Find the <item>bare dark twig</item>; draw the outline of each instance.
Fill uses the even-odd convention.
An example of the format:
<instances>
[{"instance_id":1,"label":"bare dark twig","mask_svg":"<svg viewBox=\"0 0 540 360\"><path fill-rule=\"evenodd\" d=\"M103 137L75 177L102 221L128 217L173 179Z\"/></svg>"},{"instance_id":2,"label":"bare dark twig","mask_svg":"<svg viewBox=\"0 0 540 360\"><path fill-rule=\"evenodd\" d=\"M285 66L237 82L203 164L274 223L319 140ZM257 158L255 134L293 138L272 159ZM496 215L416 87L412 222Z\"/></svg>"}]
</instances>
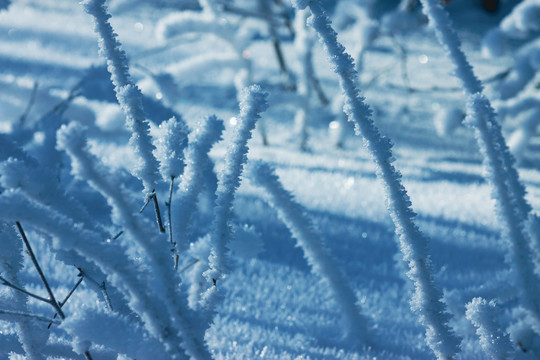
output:
<instances>
[{"instance_id":1,"label":"bare dark twig","mask_svg":"<svg viewBox=\"0 0 540 360\"><path fill-rule=\"evenodd\" d=\"M50 320L49 318L42 316L30 313L21 312L5 310L0 310L0 315L4 315L15 316L30 318L36 320L44 322L49 322ZM56 324L60 324L60 321L56 320L51 321Z\"/></svg>"},{"instance_id":2,"label":"bare dark twig","mask_svg":"<svg viewBox=\"0 0 540 360\"><path fill-rule=\"evenodd\" d=\"M28 291L13 284L6 279L1 276L0 275L0 280L2 283L4 285L20 292L26 294L26 295L46 303L50 303L50 300L40 296L32 293Z\"/></svg>"},{"instance_id":3,"label":"bare dark twig","mask_svg":"<svg viewBox=\"0 0 540 360\"><path fill-rule=\"evenodd\" d=\"M153 201L154 208L155 212L157 225L160 232L163 233L166 231L163 225L161 214L159 207L159 205L155 191L156 190L152 190L152 191L147 197L145 202L143 206L138 213L142 213L149 203L151 201Z\"/></svg>"},{"instance_id":4,"label":"bare dark twig","mask_svg":"<svg viewBox=\"0 0 540 360\"><path fill-rule=\"evenodd\" d=\"M40 278L48 293L50 298L47 302L53 306L62 320L65 319L65 315L61 308L59 304L56 300L47 280L46 279L41 268L33 251L24 231L20 223L16 220L16 225L30 257L38 273Z\"/></svg>"},{"instance_id":5,"label":"bare dark twig","mask_svg":"<svg viewBox=\"0 0 540 360\"><path fill-rule=\"evenodd\" d=\"M404 85L408 92L412 92L414 91L410 84L410 80L408 74L407 62L408 54L406 48L399 42L394 34L390 34L389 36L392 41L394 45L398 50L399 55L400 59L401 70L401 74Z\"/></svg>"},{"instance_id":6,"label":"bare dark twig","mask_svg":"<svg viewBox=\"0 0 540 360\"><path fill-rule=\"evenodd\" d=\"M36 97L39 84L37 81L35 81L33 87L32 91L30 95L29 101L25 110L23 114L20 116L19 121L19 126L23 126L29 113L30 113L32 107L35 102Z\"/></svg>"},{"instance_id":7,"label":"bare dark twig","mask_svg":"<svg viewBox=\"0 0 540 360\"><path fill-rule=\"evenodd\" d=\"M113 309L111 301L106 289L106 285L104 281L103 282L99 282L86 274L81 268L77 267L80 273L86 280L91 282L101 290L103 296L106 303L107 307L110 311L113 311ZM122 231L114 237L113 240L117 238L121 235L122 235L123 231Z\"/></svg>"},{"instance_id":8,"label":"bare dark twig","mask_svg":"<svg viewBox=\"0 0 540 360\"><path fill-rule=\"evenodd\" d=\"M325 106L329 104L329 100L324 91L321 85L319 80L313 72L311 79L313 86L314 90L315 90L319 100L322 105Z\"/></svg>"},{"instance_id":9,"label":"bare dark twig","mask_svg":"<svg viewBox=\"0 0 540 360\"><path fill-rule=\"evenodd\" d=\"M267 19L267 23L269 35L272 42L275 54L279 65L280 71L284 79L285 83L285 87L290 90L294 90L295 86L286 64L284 56L281 47L281 43L277 31L273 15ZM258 0L259 8L262 13L269 14L273 14L273 12L269 2L269 0Z\"/></svg>"},{"instance_id":10,"label":"bare dark twig","mask_svg":"<svg viewBox=\"0 0 540 360\"><path fill-rule=\"evenodd\" d=\"M197 259L194 259L192 262L183 267L180 271L180 273L182 273L186 271L188 269L193 266L198 262L201 260Z\"/></svg>"},{"instance_id":11,"label":"bare dark twig","mask_svg":"<svg viewBox=\"0 0 540 360\"><path fill-rule=\"evenodd\" d=\"M74 292L82 282L84 277L83 273L82 272L77 276L81 277L79 279L67 295L64 299L64 300L60 302L60 307L63 307L72 295ZM55 313L52 318L47 328L49 329L53 323L54 319L57 317L58 313Z\"/></svg>"},{"instance_id":12,"label":"bare dark twig","mask_svg":"<svg viewBox=\"0 0 540 360\"><path fill-rule=\"evenodd\" d=\"M173 238L172 225L172 217L171 208L175 177L171 176L170 182L169 193L169 197L166 203L167 210L168 216L168 225L169 239L171 246L171 252L173 253L174 265L174 270L177 270L178 266L179 256L176 247L176 243Z\"/></svg>"}]
</instances>

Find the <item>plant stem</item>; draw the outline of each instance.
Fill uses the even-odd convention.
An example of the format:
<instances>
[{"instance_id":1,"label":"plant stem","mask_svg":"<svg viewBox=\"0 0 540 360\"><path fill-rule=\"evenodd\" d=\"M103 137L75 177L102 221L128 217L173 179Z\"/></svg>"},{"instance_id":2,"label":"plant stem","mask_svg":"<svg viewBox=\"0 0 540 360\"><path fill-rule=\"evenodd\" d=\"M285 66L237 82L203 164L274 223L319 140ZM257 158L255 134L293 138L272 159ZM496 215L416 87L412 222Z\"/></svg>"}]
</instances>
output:
<instances>
[{"instance_id":1,"label":"plant stem","mask_svg":"<svg viewBox=\"0 0 540 360\"><path fill-rule=\"evenodd\" d=\"M65 315L60 306L56 300L47 280L46 279L32 249L24 231L20 223L16 220L16 225L20 233L22 239L27 249L29 255L39 275L41 280L45 287L50 297L50 298L47 302L51 304L56 310L61 319L65 319Z\"/></svg>"},{"instance_id":2,"label":"plant stem","mask_svg":"<svg viewBox=\"0 0 540 360\"><path fill-rule=\"evenodd\" d=\"M169 197L166 203L168 214L168 223L169 241L172 246L171 251L173 253L174 265L174 270L177 270L178 266L179 256L177 252L176 243L173 239L172 216L171 208L175 177L171 176L170 182L169 193Z\"/></svg>"},{"instance_id":3,"label":"plant stem","mask_svg":"<svg viewBox=\"0 0 540 360\"><path fill-rule=\"evenodd\" d=\"M38 295L32 293L28 291L13 284L6 279L1 276L0 275L0 280L2 284L27 295L36 299L44 302L49 303L49 299L44 298Z\"/></svg>"},{"instance_id":4,"label":"plant stem","mask_svg":"<svg viewBox=\"0 0 540 360\"><path fill-rule=\"evenodd\" d=\"M77 282L64 299L64 300L60 302L60 307L63 307L65 304L67 302L74 292L82 282L84 277L81 272L79 280ZM47 328L49 329L53 323L54 319L57 317L58 313L55 313Z\"/></svg>"},{"instance_id":5,"label":"plant stem","mask_svg":"<svg viewBox=\"0 0 540 360\"><path fill-rule=\"evenodd\" d=\"M17 316L23 317L30 318L34 320L45 322L49 322L51 320L47 318L42 316L29 313L13 311L5 310L0 310L0 315L4 315ZM56 320L51 321L56 324L60 324L60 322Z\"/></svg>"},{"instance_id":6,"label":"plant stem","mask_svg":"<svg viewBox=\"0 0 540 360\"><path fill-rule=\"evenodd\" d=\"M158 226L159 232L163 233L166 231L164 227L162 222L161 213L159 208L159 204L157 198L157 196L154 189L147 197L145 202L143 206L138 213L142 213L149 203L151 201L153 201L154 209L155 209L156 221Z\"/></svg>"}]
</instances>

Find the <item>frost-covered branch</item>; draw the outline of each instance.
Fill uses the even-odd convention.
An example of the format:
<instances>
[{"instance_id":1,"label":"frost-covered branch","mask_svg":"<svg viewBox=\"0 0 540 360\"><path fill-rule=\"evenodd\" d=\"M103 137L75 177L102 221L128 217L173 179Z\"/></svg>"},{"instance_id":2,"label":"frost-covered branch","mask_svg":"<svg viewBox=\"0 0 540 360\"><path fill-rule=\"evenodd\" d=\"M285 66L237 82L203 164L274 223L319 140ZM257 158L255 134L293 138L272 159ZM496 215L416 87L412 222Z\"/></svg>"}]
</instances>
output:
<instances>
[{"instance_id":1,"label":"frost-covered branch","mask_svg":"<svg viewBox=\"0 0 540 360\"><path fill-rule=\"evenodd\" d=\"M504 360L509 359L513 352L512 346L508 337L501 329L496 318L497 314L494 301L487 302L484 298L475 298L466 305L466 318L473 323L476 328L477 335L480 337L480 343L482 348L489 357L496 360Z\"/></svg>"},{"instance_id":2,"label":"frost-covered branch","mask_svg":"<svg viewBox=\"0 0 540 360\"><path fill-rule=\"evenodd\" d=\"M176 194L173 199L172 212L174 216L173 231L175 234L177 252L181 253L187 249L188 241L189 224L196 207L197 200L205 185L204 176L206 171L213 171L213 164L208 155L208 153L215 143L220 140L224 129L223 121L214 116L210 116L201 124L195 129L193 139L190 141L185 154L186 163L186 167L184 172Z\"/></svg>"},{"instance_id":3,"label":"frost-covered branch","mask_svg":"<svg viewBox=\"0 0 540 360\"><path fill-rule=\"evenodd\" d=\"M212 224L211 245L211 254L209 258L209 269L204 274L209 286L203 297L203 302L210 310L214 309L217 299L217 289L216 284L227 272L227 245L230 241L232 236L229 222L233 214L232 208L236 190L240 184L242 170L247 159L248 148L247 143L250 138L257 121L260 117L260 113L267 109L267 94L257 85L253 85L242 91L241 98L239 119L225 157L225 166L221 174L217 192L214 220Z\"/></svg>"},{"instance_id":4,"label":"frost-covered branch","mask_svg":"<svg viewBox=\"0 0 540 360\"><path fill-rule=\"evenodd\" d=\"M335 261L326 248L322 237L305 214L305 210L296 202L288 191L284 189L273 169L267 164L259 162L249 164L248 173L250 178L267 191L270 204L277 210L280 218L287 226L297 240L297 245L303 249L305 257L314 272L325 280L333 292L336 301L341 308L342 320L345 325L346 336L350 342L354 344L360 339L364 345L370 345L368 330L368 320L361 312L356 304L357 299L352 289L338 267Z\"/></svg>"},{"instance_id":5,"label":"frost-covered branch","mask_svg":"<svg viewBox=\"0 0 540 360\"><path fill-rule=\"evenodd\" d=\"M149 126L142 106L140 90L134 84L129 75L128 61L119 41L109 21L110 17L105 7L105 0L86 0L82 2L86 12L93 16L95 27L95 31L98 36L101 53L107 60L108 69L111 74L111 78L114 85L117 98L126 116L126 126L131 133L130 144L138 160L137 165L133 172L143 183L145 192L149 193L153 191L158 180L158 164L152 153L154 148L149 135Z\"/></svg>"},{"instance_id":6,"label":"frost-covered branch","mask_svg":"<svg viewBox=\"0 0 540 360\"><path fill-rule=\"evenodd\" d=\"M177 274L170 269L168 255L170 251L167 244L152 233L149 229L148 223L142 217L134 216L132 211L133 207L124 191L111 181L111 177L101 164L89 151L83 127L76 123L72 123L68 126L63 126L58 132L58 147L65 150L72 160L72 172L76 177L86 180L93 188L104 196L113 210L113 222L122 227L125 231L144 251L151 270L154 274L155 278L151 283L154 292L153 296L162 298L176 328L183 340L182 344L191 356L203 358L208 356L203 340L202 327L192 323L191 315L184 297L178 287L180 280Z\"/></svg>"},{"instance_id":7,"label":"frost-covered branch","mask_svg":"<svg viewBox=\"0 0 540 360\"><path fill-rule=\"evenodd\" d=\"M129 306L138 314L149 333L158 339L172 356L178 356L184 353L180 345L183 339L173 330L176 328L166 306L151 287L148 275L142 272L129 261L124 249L113 243L109 244L105 247L97 245L103 242L99 234L87 229L83 225L75 223L67 217L53 210L35 202L30 201L18 191L12 191L0 196L0 217L6 221L20 220L49 235L53 238L52 246L55 251L75 251L82 256L95 263L108 277L109 281L129 298ZM17 208L9 205L14 203L18 203Z\"/></svg>"},{"instance_id":8,"label":"frost-covered branch","mask_svg":"<svg viewBox=\"0 0 540 360\"><path fill-rule=\"evenodd\" d=\"M508 241L510 252L507 259L512 269L519 289L521 305L530 312L536 322L540 324L540 293L538 285L538 277L534 272L534 267L531 260L531 238L527 230L527 226L531 212L531 207L525 199L525 188L521 183L514 165L515 161L508 148L490 102L482 93L483 89L481 84L461 49L461 43L452 25L447 13L440 5L437 0L421 0L425 11L434 27L438 40L445 49L454 66L454 74L460 81L467 97L467 124L474 128L477 141L484 158L484 165L489 182L492 188L492 195L496 202L497 214L503 225L504 236Z\"/></svg>"},{"instance_id":9,"label":"frost-covered branch","mask_svg":"<svg viewBox=\"0 0 540 360\"><path fill-rule=\"evenodd\" d=\"M184 150L187 145L187 128L185 124L174 117L159 125L159 136L155 142L156 149L155 154L160 163L160 172L164 180L170 182L169 200L166 203L168 215L168 230L170 243L174 245L172 226L171 204L174 186L174 180L181 175L184 169ZM154 201L158 200L154 196Z\"/></svg>"},{"instance_id":10,"label":"frost-covered branch","mask_svg":"<svg viewBox=\"0 0 540 360\"><path fill-rule=\"evenodd\" d=\"M362 135L365 143L377 167L377 175L384 186L388 209L395 225L404 259L409 265L410 269L407 274L414 284L415 290L411 306L418 314L422 323L426 328L426 338L428 345L439 359L451 359L458 352L460 340L452 331L447 323L450 317L443 302L441 290L437 287L433 278L433 270L428 250L428 239L419 229L414 221L416 215L411 208L411 203L407 193L401 182L401 174L393 167L392 146L390 140L382 136L371 118L371 110L364 102L356 85L357 74L351 56L346 53L344 47L337 41L337 35L330 25L330 21L319 2L315 0L297 0L293 2L298 9L303 9L309 6L313 15L311 19L311 24L319 35L333 65L334 70L339 76L341 88L345 96L345 103L344 110L348 116L348 120L354 123L356 133Z\"/></svg>"}]
</instances>

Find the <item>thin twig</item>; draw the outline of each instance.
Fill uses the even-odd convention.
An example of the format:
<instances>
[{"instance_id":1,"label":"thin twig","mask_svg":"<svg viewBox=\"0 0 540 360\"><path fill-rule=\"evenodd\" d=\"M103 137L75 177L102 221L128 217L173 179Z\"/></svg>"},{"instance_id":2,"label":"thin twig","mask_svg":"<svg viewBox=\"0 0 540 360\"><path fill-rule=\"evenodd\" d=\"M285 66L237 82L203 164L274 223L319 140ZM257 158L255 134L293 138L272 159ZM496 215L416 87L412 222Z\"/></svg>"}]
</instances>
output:
<instances>
[{"instance_id":1,"label":"thin twig","mask_svg":"<svg viewBox=\"0 0 540 360\"><path fill-rule=\"evenodd\" d=\"M275 3L283 8L283 10L281 14L281 16L283 19L285 25L289 31L290 35L294 38L295 36L295 32L290 15L285 6L282 0L275 0Z\"/></svg>"},{"instance_id":2,"label":"thin twig","mask_svg":"<svg viewBox=\"0 0 540 360\"><path fill-rule=\"evenodd\" d=\"M0 275L0 280L2 283L4 285L18 291L36 299L46 303L50 303L50 300L40 296L32 293L28 291L13 284L6 279L1 276Z\"/></svg>"},{"instance_id":3,"label":"thin twig","mask_svg":"<svg viewBox=\"0 0 540 360\"><path fill-rule=\"evenodd\" d=\"M111 300L106 289L106 284L104 280L99 286L99 287L101 290L108 308L110 311L114 311L113 308Z\"/></svg>"},{"instance_id":4,"label":"thin twig","mask_svg":"<svg viewBox=\"0 0 540 360\"><path fill-rule=\"evenodd\" d=\"M74 292L82 282L84 277L84 276L81 272L79 275L80 277L78 281L77 282L64 299L64 300L59 303L60 307L63 307L65 304L67 302ZM52 319L47 328L49 329L53 323L54 319L58 316L58 313L55 313L52 318Z\"/></svg>"},{"instance_id":5,"label":"thin twig","mask_svg":"<svg viewBox=\"0 0 540 360\"><path fill-rule=\"evenodd\" d=\"M166 203L168 214L168 222L169 240L172 247L171 250L172 254L173 252L174 266L174 270L177 270L178 267L179 255L177 254L176 243L173 238L172 225L172 219L171 208L172 200L174 185L174 181L175 177L171 176L169 191L169 197L167 202Z\"/></svg>"},{"instance_id":6,"label":"thin twig","mask_svg":"<svg viewBox=\"0 0 540 360\"><path fill-rule=\"evenodd\" d=\"M46 117L54 113L62 113L66 110L69 105L73 100L75 98L80 95L80 89L83 83L83 80L81 80L73 86L70 91L67 98L63 100L58 103L42 117Z\"/></svg>"},{"instance_id":7,"label":"thin twig","mask_svg":"<svg viewBox=\"0 0 540 360\"><path fill-rule=\"evenodd\" d=\"M160 232L163 233L166 231L163 225L158 201L157 196L154 191L153 199L152 197L155 211L156 219L158 226Z\"/></svg>"},{"instance_id":8,"label":"thin twig","mask_svg":"<svg viewBox=\"0 0 540 360\"><path fill-rule=\"evenodd\" d=\"M160 232L163 233L166 231L163 225L163 223L161 217L161 213L159 208L159 204L157 198L157 196L154 189L147 197L145 202L143 206L138 213L142 213L149 203L151 201L153 201L154 209L155 209L156 221Z\"/></svg>"},{"instance_id":9,"label":"thin twig","mask_svg":"<svg viewBox=\"0 0 540 360\"><path fill-rule=\"evenodd\" d=\"M45 287L50 298L48 302L55 308L58 314L62 320L65 319L65 315L62 310L55 298L53 293L50 287L48 282L45 277L32 249L24 231L20 223L21 222L16 221L16 225L18 229L22 239L27 249L29 255L39 275L42 282Z\"/></svg>"},{"instance_id":10,"label":"thin twig","mask_svg":"<svg viewBox=\"0 0 540 360\"><path fill-rule=\"evenodd\" d=\"M49 318L42 316L34 314L29 313L12 311L6 310L0 310L0 315L5 315L16 316L25 317L44 322L49 322L50 320ZM51 321L56 324L60 324L60 321L56 320Z\"/></svg>"},{"instance_id":11,"label":"thin twig","mask_svg":"<svg viewBox=\"0 0 540 360\"><path fill-rule=\"evenodd\" d=\"M119 232L113 237L112 238L111 240L115 240L119 238L124 232L124 230L122 230Z\"/></svg>"},{"instance_id":12,"label":"thin twig","mask_svg":"<svg viewBox=\"0 0 540 360\"><path fill-rule=\"evenodd\" d=\"M316 76L314 72L311 77L312 84L320 102L323 106L325 106L329 104L329 100L324 91L321 85L319 80Z\"/></svg>"},{"instance_id":13,"label":"thin twig","mask_svg":"<svg viewBox=\"0 0 540 360\"><path fill-rule=\"evenodd\" d=\"M289 73L281 47L281 43L278 35L273 16L271 16L266 20L270 39L271 39L275 55L277 59L279 65L280 71L285 80L285 87L290 90L294 90L295 86L291 79L291 74ZM273 14L273 11L269 2L269 0L259 0L259 8L262 13Z\"/></svg>"},{"instance_id":14,"label":"thin twig","mask_svg":"<svg viewBox=\"0 0 540 360\"><path fill-rule=\"evenodd\" d=\"M145 201L145 202L139 212L140 213L142 213L147 206L150 202L152 199L153 193L149 194L151 195L148 195Z\"/></svg>"},{"instance_id":15,"label":"thin twig","mask_svg":"<svg viewBox=\"0 0 540 360\"><path fill-rule=\"evenodd\" d=\"M20 116L19 121L19 126L23 126L25 121L28 116L35 101L39 84L37 81L35 81L33 87L32 91L30 95L29 101L25 110L23 114Z\"/></svg>"},{"instance_id":16,"label":"thin twig","mask_svg":"<svg viewBox=\"0 0 540 360\"><path fill-rule=\"evenodd\" d=\"M407 63L407 59L408 55L406 50L404 46L399 42L394 34L390 34L389 36L392 41L399 52L401 69L401 74L404 85L408 92L413 92L408 74Z\"/></svg>"},{"instance_id":17,"label":"thin twig","mask_svg":"<svg viewBox=\"0 0 540 360\"><path fill-rule=\"evenodd\" d=\"M107 306L110 311L113 311L113 309L111 301L106 289L105 281L101 282L101 283L97 281L91 277L86 274L81 268L77 267L77 268L82 275L84 277L89 281L93 283L95 286L99 287L102 292L103 295ZM113 240L120 236L123 232L122 230Z\"/></svg>"},{"instance_id":18,"label":"thin twig","mask_svg":"<svg viewBox=\"0 0 540 360\"><path fill-rule=\"evenodd\" d=\"M169 195L168 201L166 203L167 210L168 216L168 224L169 236L169 240L174 249L175 245L175 244L173 240L172 227L172 223L171 219L172 217L171 210L171 206L173 193L174 181L175 177L171 176L170 180Z\"/></svg>"},{"instance_id":19,"label":"thin twig","mask_svg":"<svg viewBox=\"0 0 540 360\"><path fill-rule=\"evenodd\" d=\"M186 270L193 266L198 262L201 260L198 259L194 259L193 261L181 269L180 272L181 273L185 272Z\"/></svg>"}]
</instances>

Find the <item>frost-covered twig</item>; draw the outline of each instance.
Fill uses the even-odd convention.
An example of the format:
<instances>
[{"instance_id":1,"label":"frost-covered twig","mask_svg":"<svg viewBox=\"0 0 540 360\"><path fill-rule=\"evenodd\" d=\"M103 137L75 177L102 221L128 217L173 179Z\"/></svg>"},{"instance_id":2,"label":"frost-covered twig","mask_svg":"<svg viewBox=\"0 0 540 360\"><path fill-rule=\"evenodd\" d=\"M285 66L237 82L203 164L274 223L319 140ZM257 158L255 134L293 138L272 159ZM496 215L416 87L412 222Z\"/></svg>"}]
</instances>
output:
<instances>
[{"instance_id":1,"label":"frost-covered twig","mask_svg":"<svg viewBox=\"0 0 540 360\"><path fill-rule=\"evenodd\" d=\"M468 106L468 113L467 124L475 129L477 141L484 158L484 165L489 182L492 188L492 195L496 201L497 214L503 224L504 236L508 241L510 249L508 260L513 270L520 294L521 305L531 313L536 323L540 323L540 290L538 286L538 277L535 273L530 254L531 239L527 229L531 208L525 198L525 188L521 183L517 172L514 166L515 161L509 151L489 100L482 94L483 88L461 48L461 43L452 25L447 13L436 0L421 0L425 11L434 26L435 31L440 43L445 49L455 68L454 73L461 83L467 97Z\"/></svg>"},{"instance_id":2,"label":"frost-covered twig","mask_svg":"<svg viewBox=\"0 0 540 360\"><path fill-rule=\"evenodd\" d=\"M35 202L30 201L17 190L2 194L0 198L0 218L10 221L18 219L49 235L53 238L52 247L57 253L61 248L63 252L75 251L80 255L95 263L104 273L108 274L108 278L115 287L123 291L129 300L129 305L134 312L138 314L150 334L159 340L173 357L180 356L184 353L181 347L182 339L175 330L176 328L164 302L158 297L148 281L148 276L132 264L124 250L114 243L108 244L105 252L102 246L98 246L102 241L100 235L86 228L81 224L77 224L64 215ZM9 206L17 202L17 207Z\"/></svg>"},{"instance_id":3,"label":"frost-covered twig","mask_svg":"<svg viewBox=\"0 0 540 360\"><path fill-rule=\"evenodd\" d=\"M174 184L174 180L181 175L184 169L184 150L187 145L187 128L184 122L180 121L174 117L159 125L159 136L156 140L155 145L156 147L155 154L160 163L160 172L163 179L170 182L169 200L166 203L168 214L168 224L169 240L171 244L174 244L171 219L171 204Z\"/></svg>"},{"instance_id":4,"label":"frost-covered twig","mask_svg":"<svg viewBox=\"0 0 540 360\"><path fill-rule=\"evenodd\" d=\"M512 346L508 337L501 329L496 318L495 304L492 300L488 303L484 298L475 298L466 305L466 318L473 323L477 330L476 331L479 337L482 348L489 357L496 360L508 360L513 352Z\"/></svg>"},{"instance_id":5,"label":"frost-covered twig","mask_svg":"<svg viewBox=\"0 0 540 360\"><path fill-rule=\"evenodd\" d=\"M422 323L426 328L427 343L439 359L451 359L458 352L460 340L452 331L447 323L451 316L446 312L446 307L442 299L442 291L436 286L433 276L433 270L428 250L428 239L419 229L414 221L416 215L411 208L410 200L407 193L400 180L401 175L392 164L393 160L390 140L382 136L371 118L371 110L364 102L356 85L356 73L352 58L346 53L344 47L337 41L337 35L330 25L330 21L318 0L295 0L295 7L303 9L309 6L313 15L311 23L319 35L334 66L334 70L339 76L341 88L345 96L345 104L344 109L348 116L349 121L354 123L356 132L364 137L365 144L370 152L377 166L377 174L380 180L384 185L388 209L396 227L396 233L399 237L400 245L405 261L409 264L410 269L407 274L414 283L415 291L411 306L418 314Z\"/></svg>"},{"instance_id":6,"label":"frost-covered twig","mask_svg":"<svg viewBox=\"0 0 540 360\"><path fill-rule=\"evenodd\" d=\"M322 237L305 214L305 210L296 202L288 191L284 189L273 169L267 163L258 162L249 164L248 173L250 178L267 191L270 204L277 210L280 218L287 226L297 240L297 245L303 249L305 257L314 272L325 280L332 291L336 301L341 309L343 321L347 338L353 344L359 340L368 347L371 343L368 332L368 319L361 313L360 308L356 305L357 299L352 289L338 267L335 261L326 248Z\"/></svg>"},{"instance_id":7,"label":"frost-covered twig","mask_svg":"<svg viewBox=\"0 0 540 360\"><path fill-rule=\"evenodd\" d=\"M267 94L257 85L253 85L242 91L239 119L225 157L225 166L221 174L217 192L214 220L212 225L211 244L211 254L209 258L209 269L204 274L209 287L203 296L203 303L211 310L215 309L217 292L216 282L220 280L227 272L227 245L231 239L231 230L229 222L232 216L232 208L236 190L240 184L242 170L247 159L248 148L247 143L261 113L267 109Z\"/></svg>"},{"instance_id":8,"label":"frost-covered twig","mask_svg":"<svg viewBox=\"0 0 540 360\"><path fill-rule=\"evenodd\" d=\"M125 192L110 180L110 176L99 161L89 151L83 127L76 123L72 123L68 126L63 126L58 132L58 147L66 151L72 161L72 173L77 177L85 180L106 199L113 210L113 222L122 227L125 231L144 251L152 272L155 278L151 283L154 292L153 296L162 299L174 325L168 332L175 328L178 333L183 339L182 345L191 356L203 358L210 356L204 344L202 331L204 325L197 326L190 317L192 315L178 286L180 279L167 265L170 261L167 256L170 252L167 245L150 232L144 218L133 216L132 209L129 198ZM181 346L176 344L173 349Z\"/></svg>"},{"instance_id":9,"label":"frost-covered twig","mask_svg":"<svg viewBox=\"0 0 540 360\"><path fill-rule=\"evenodd\" d=\"M186 162L186 167L184 172L175 197L173 199L172 211L174 215L173 233L176 235L176 251L181 253L187 249L188 243L188 227L193 214L196 208L196 203L199 195L205 185L204 178L205 171L213 171L213 162L208 158L208 153L215 143L220 140L224 129L223 121L214 116L210 116L195 129L193 138L189 143L185 156Z\"/></svg>"},{"instance_id":10,"label":"frost-covered twig","mask_svg":"<svg viewBox=\"0 0 540 360\"><path fill-rule=\"evenodd\" d=\"M126 56L109 21L110 16L105 8L105 0L86 0L82 2L86 12L93 16L95 27L95 31L99 38L99 43L102 54L107 60L108 67L118 100L126 116L126 126L131 132L130 144L138 160L137 167L132 171L143 183L146 193L152 193L158 180L158 164L152 153L153 147L149 134L149 126L142 107L140 90L136 87L130 77L128 63Z\"/></svg>"}]
</instances>

